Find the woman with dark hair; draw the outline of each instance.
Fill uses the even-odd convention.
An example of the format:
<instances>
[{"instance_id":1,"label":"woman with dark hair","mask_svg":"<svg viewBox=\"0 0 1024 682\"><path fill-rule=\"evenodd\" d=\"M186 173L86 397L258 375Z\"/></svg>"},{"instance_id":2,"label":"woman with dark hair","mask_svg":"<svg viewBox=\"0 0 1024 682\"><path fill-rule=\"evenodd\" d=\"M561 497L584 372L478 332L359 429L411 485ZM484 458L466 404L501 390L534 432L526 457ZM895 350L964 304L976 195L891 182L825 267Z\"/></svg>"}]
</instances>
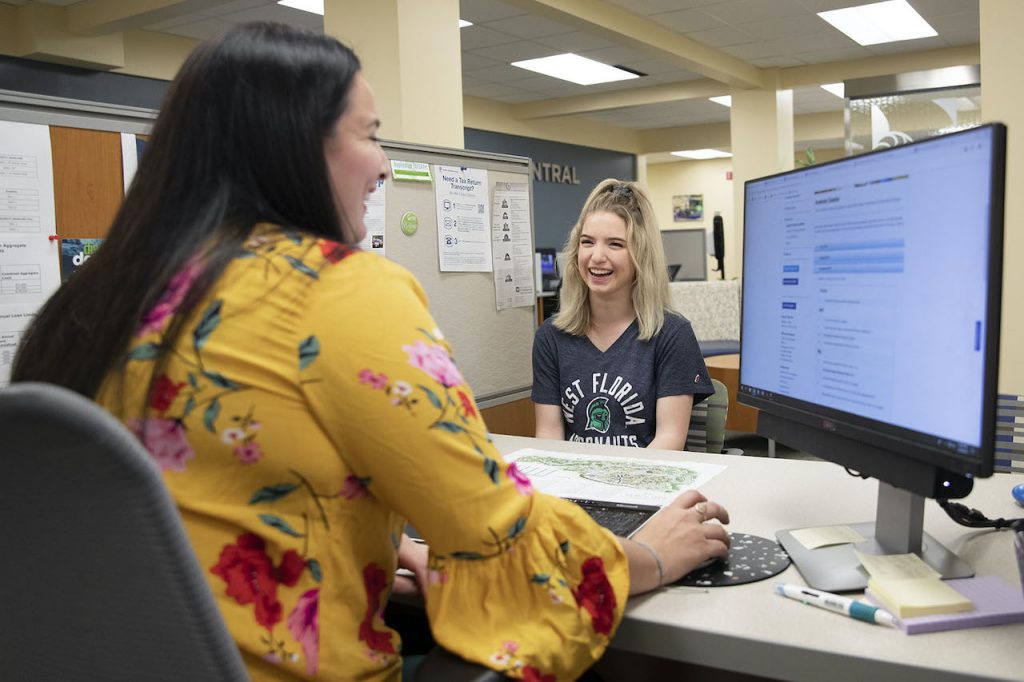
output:
<instances>
[{"instance_id":1,"label":"woman with dark hair","mask_svg":"<svg viewBox=\"0 0 1024 682\"><path fill-rule=\"evenodd\" d=\"M132 429L162 470L221 611L254 679L396 679L402 644L379 616L392 590L423 590L432 632L439 643L465 658L526 679L574 678L600 655L617 626L628 594L644 591L678 577L705 559L725 555L728 537L710 518L727 519L724 510L693 492L648 524L644 544L620 540L599 528L575 505L540 494L494 449L471 393L430 316L421 287L404 268L351 247L364 236L365 201L388 166L375 135L380 124L371 91L352 52L333 39L276 25L256 24L237 28L192 53L173 83L134 182L102 248L53 297L35 319L15 360L14 381L50 381L95 399ZM406 518L430 541L430 552L402 535ZM398 566L412 569L416 582L394 577Z\"/></svg>"}]
</instances>

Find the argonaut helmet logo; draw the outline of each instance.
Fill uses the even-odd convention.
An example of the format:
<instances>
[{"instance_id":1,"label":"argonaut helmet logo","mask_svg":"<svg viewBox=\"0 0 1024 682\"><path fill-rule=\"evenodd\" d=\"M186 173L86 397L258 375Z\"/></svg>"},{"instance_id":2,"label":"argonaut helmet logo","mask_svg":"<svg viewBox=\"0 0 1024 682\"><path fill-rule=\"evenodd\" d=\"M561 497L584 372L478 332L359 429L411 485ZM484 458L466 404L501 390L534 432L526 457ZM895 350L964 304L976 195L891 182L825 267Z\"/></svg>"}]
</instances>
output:
<instances>
[{"instance_id":1,"label":"argonaut helmet logo","mask_svg":"<svg viewBox=\"0 0 1024 682\"><path fill-rule=\"evenodd\" d=\"M608 397L595 397L589 404L587 408L587 413L588 421L585 430L594 430L600 433L607 433L610 427L611 421L611 415L607 404L608 402Z\"/></svg>"}]
</instances>

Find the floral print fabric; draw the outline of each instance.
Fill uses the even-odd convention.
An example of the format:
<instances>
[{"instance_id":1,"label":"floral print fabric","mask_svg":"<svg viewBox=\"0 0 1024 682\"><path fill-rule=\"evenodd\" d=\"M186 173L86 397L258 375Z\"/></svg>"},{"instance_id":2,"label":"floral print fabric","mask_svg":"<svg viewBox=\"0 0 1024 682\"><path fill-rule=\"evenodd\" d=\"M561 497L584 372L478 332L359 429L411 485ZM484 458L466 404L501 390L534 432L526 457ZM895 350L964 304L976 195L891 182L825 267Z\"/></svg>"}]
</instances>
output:
<instances>
[{"instance_id":1,"label":"floral print fabric","mask_svg":"<svg viewBox=\"0 0 1024 682\"><path fill-rule=\"evenodd\" d=\"M526 680L574 679L601 654L618 623L628 590L627 565L618 543L575 506L539 494L514 464L506 464L491 443L473 396L443 337L430 318L421 288L406 271L383 259L333 242L259 225L211 292L196 308L172 349L161 337L202 266L191 260L140 322L124 372L110 376L96 399L114 412L122 405L146 407L119 415L151 453L177 503L212 590L254 680L321 679L399 679L401 641L382 621L397 562L397 546L407 518L431 544L426 606L436 640L459 655Z\"/></svg>"}]
</instances>

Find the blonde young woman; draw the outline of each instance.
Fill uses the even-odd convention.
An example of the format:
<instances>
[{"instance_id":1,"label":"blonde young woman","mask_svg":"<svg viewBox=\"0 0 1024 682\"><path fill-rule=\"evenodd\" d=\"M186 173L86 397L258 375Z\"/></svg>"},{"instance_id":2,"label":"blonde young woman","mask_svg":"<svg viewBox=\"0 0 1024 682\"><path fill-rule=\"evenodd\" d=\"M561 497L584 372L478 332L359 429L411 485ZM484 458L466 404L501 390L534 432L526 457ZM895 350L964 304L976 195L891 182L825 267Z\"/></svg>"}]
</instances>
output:
<instances>
[{"instance_id":1,"label":"blonde young woman","mask_svg":"<svg viewBox=\"0 0 1024 682\"><path fill-rule=\"evenodd\" d=\"M565 246L566 260L559 313L540 327L534 340L532 398L535 404L536 437L630 446L680 450L685 444L692 406L715 392L689 321L669 309L668 281L660 234L649 199L637 183L608 179L598 184L587 200Z\"/></svg>"}]
</instances>

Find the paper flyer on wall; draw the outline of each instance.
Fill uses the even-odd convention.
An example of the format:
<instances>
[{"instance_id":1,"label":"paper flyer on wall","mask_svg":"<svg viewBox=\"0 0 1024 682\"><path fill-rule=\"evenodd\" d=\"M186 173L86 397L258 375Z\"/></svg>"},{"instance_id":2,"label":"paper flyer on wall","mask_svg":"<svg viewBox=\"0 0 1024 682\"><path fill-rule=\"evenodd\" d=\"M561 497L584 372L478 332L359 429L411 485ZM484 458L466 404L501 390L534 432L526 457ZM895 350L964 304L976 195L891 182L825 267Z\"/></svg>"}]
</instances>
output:
<instances>
[{"instance_id":1,"label":"paper flyer on wall","mask_svg":"<svg viewBox=\"0 0 1024 682\"><path fill-rule=\"evenodd\" d=\"M9 383L11 367L16 350L23 333L36 313L38 306L30 304L0 306L0 386L5 386Z\"/></svg>"},{"instance_id":2,"label":"paper flyer on wall","mask_svg":"<svg viewBox=\"0 0 1024 682\"><path fill-rule=\"evenodd\" d=\"M96 252L103 240L96 238L81 239L73 238L61 239L60 256L61 283L66 282L73 272L82 265Z\"/></svg>"},{"instance_id":3,"label":"paper flyer on wall","mask_svg":"<svg viewBox=\"0 0 1024 682\"><path fill-rule=\"evenodd\" d=\"M534 262L531 235L529 188L527 183L499 182L495 182L492 203L492 251L496 304L498 310L515 307L534 306L536 298L534 276Z\"/></svg>"},{"instance_id":4,"label":"paper flyer on wall","mask_svg":"<svg viewBox=\"0 0 1024 682\"><path fill-rule=\"evenodd\" d=\"M386 257L385 227L386 223L386 181L378 178L375 191L369 195L366 204L366 211L364 217L364 222L366 229L366 235L358 245L360 249Z\"/></svg>"},{"instance_id":5,"label":"paper flyer on wall","mask_svg":"<svg viewBox=\"0 0 1024 682\"><path fill-rule=\"evenodd\" d=\"M463 167L455 167L436 165L434 169L435 182L434 187L438 232L439 269L443 272L459 271L492 272L492 253L489 229L491 222L488 194L488 174L486 170Z\"/></svg>"},{"instance_id":6,"label":"paper flyer on wall","mask_svg":"<svg viewBox=\"0 0 1024 682\"><path fill-rule=\"evenodd\" d=\"M0 307L21 304L40 306L59 285L58 259L59 249L57 242L48 238L56 232L51 148L48 126L0 121Z\"/></svg>"}]
</instances>

